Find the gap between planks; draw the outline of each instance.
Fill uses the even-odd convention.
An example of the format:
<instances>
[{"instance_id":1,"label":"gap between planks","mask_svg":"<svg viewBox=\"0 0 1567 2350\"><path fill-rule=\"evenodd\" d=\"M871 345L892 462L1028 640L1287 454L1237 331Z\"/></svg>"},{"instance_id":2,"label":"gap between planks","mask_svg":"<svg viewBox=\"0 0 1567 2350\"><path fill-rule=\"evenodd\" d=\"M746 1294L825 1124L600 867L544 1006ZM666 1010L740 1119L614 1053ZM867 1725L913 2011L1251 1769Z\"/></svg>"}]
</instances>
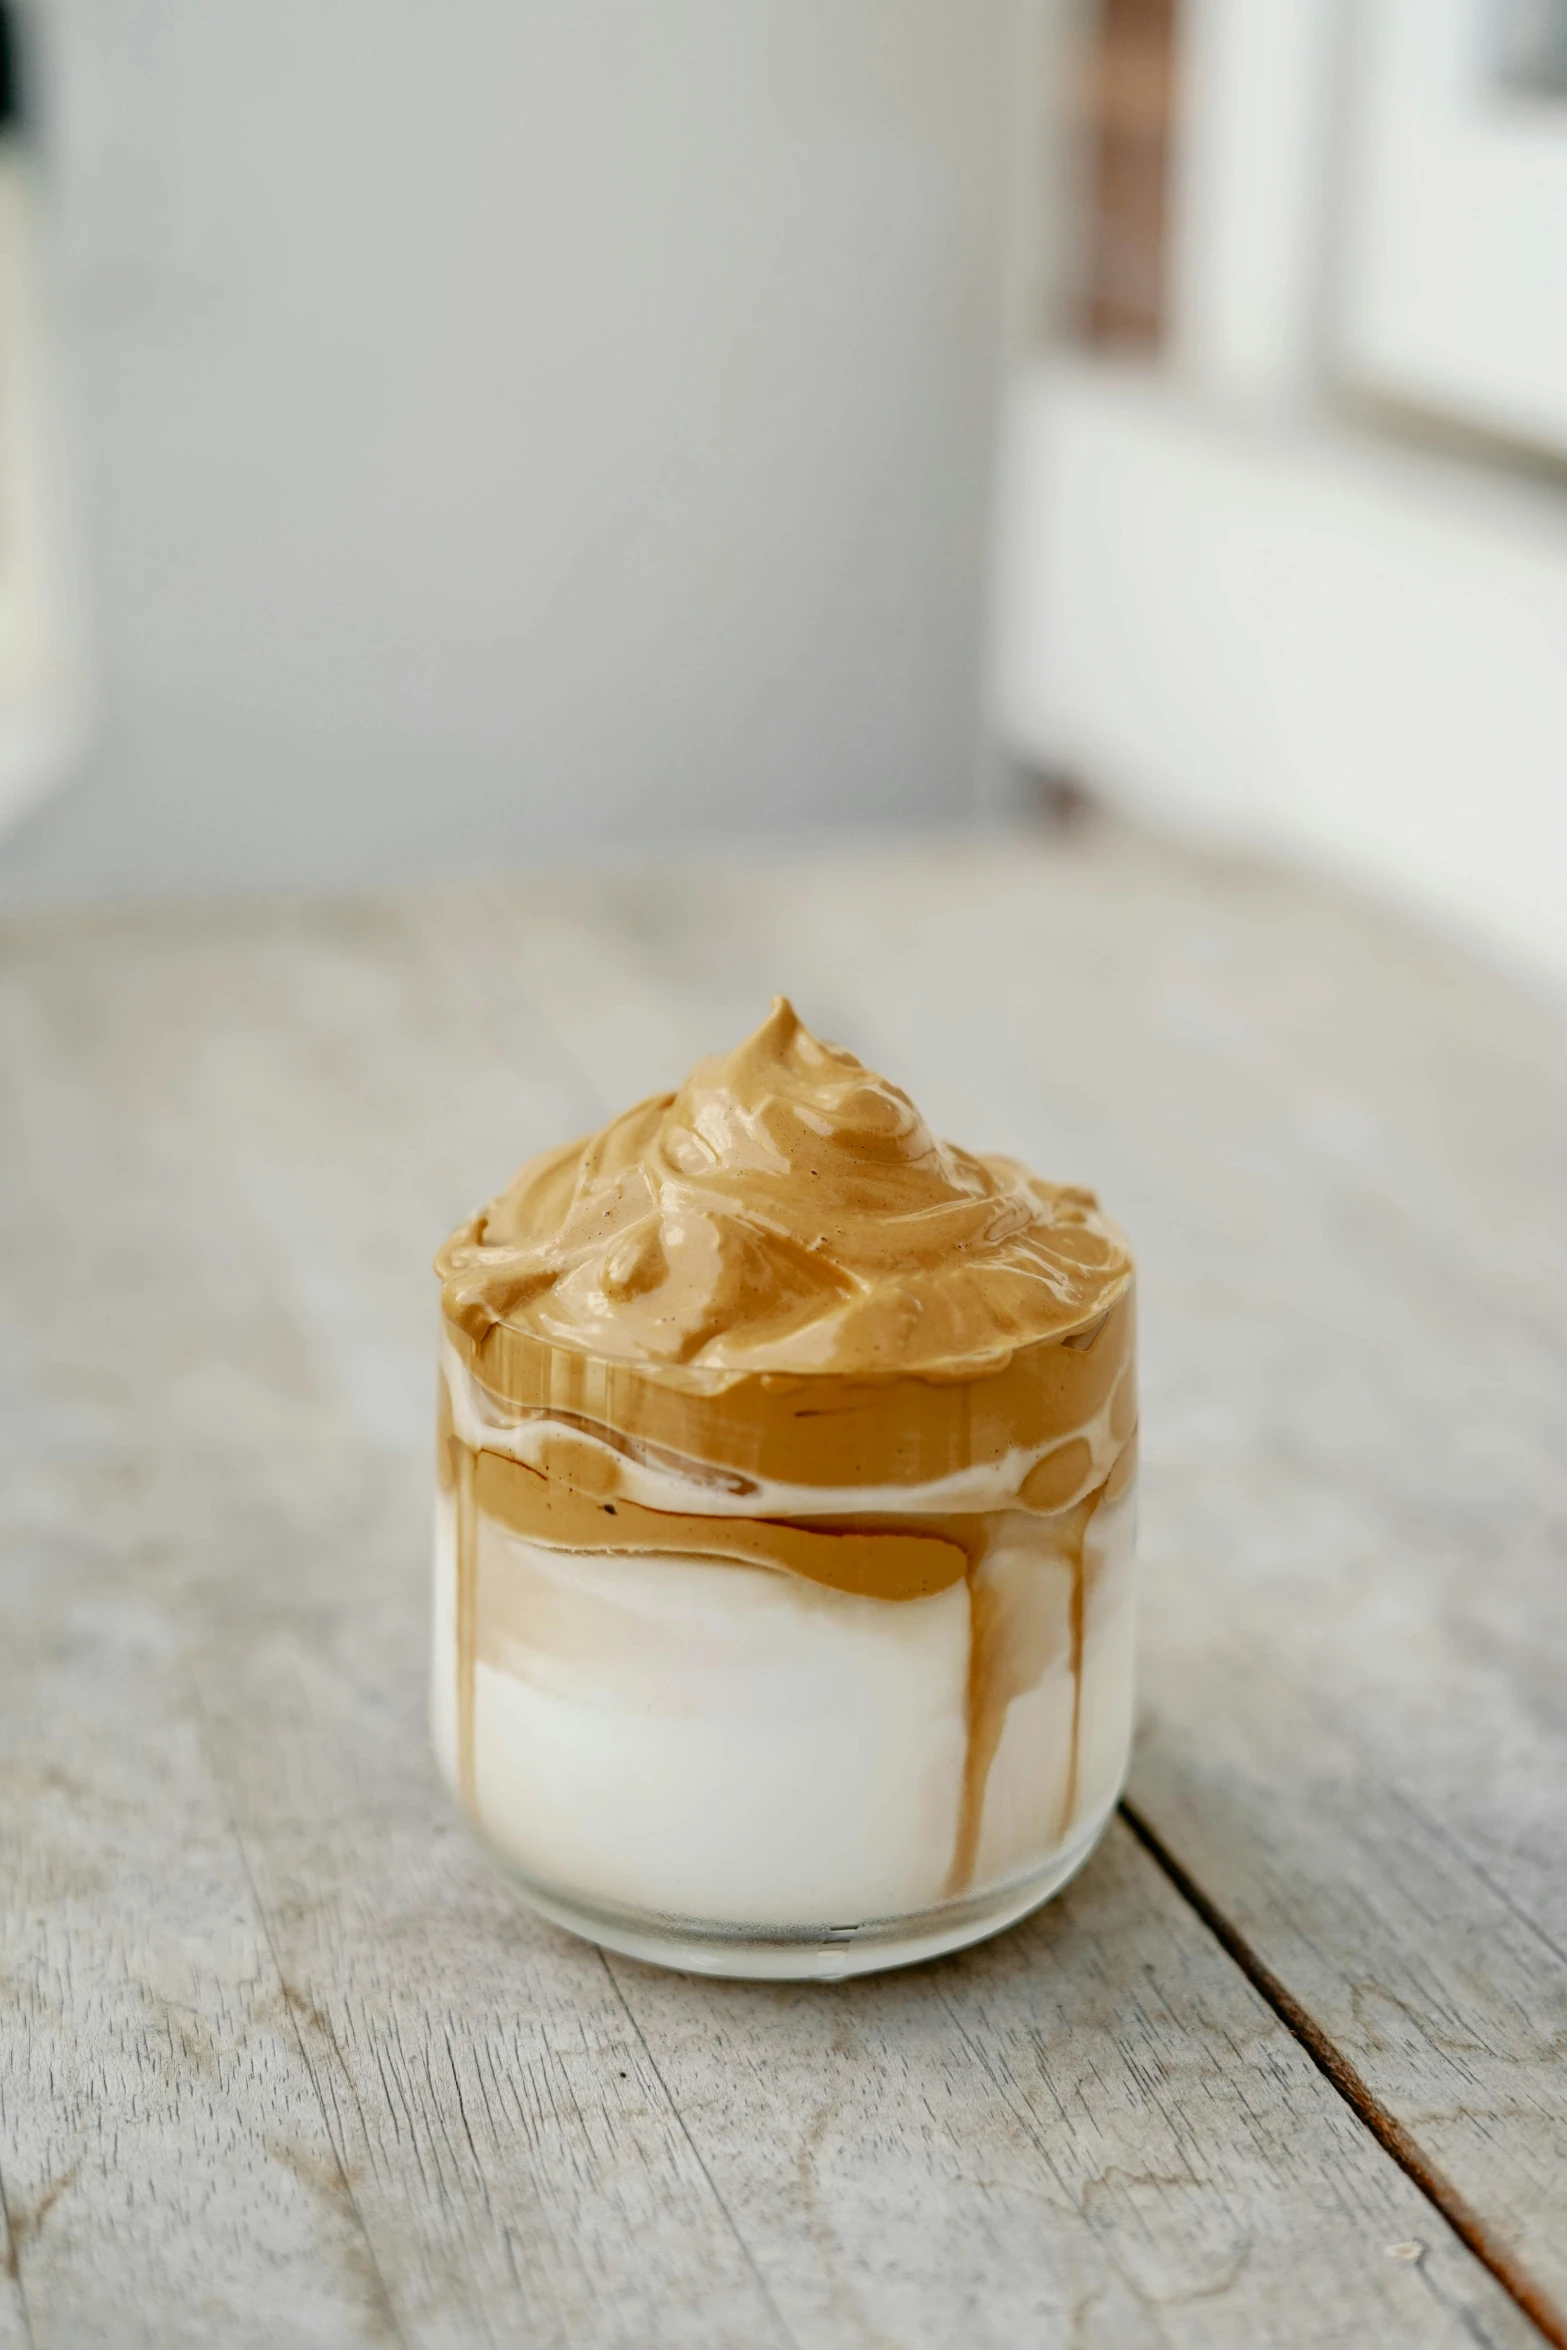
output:
<instances>
[{"instance_id":1,"label":"gap between planks","mask_svg":"<svg viewBox=\"0 0 1567 2350\"><path fill-rule=\"evenodd\" d=\"M1123 1799L1118 1808L1130 1831L1298 2043L1327 2082L1555 2350L1567 2350L1567 2319L1422 2150L1411 2134L1377 2098L1366 2081L1245 1938L1186 1871L1132 1804Z\"/></svg>"}]
</instances>

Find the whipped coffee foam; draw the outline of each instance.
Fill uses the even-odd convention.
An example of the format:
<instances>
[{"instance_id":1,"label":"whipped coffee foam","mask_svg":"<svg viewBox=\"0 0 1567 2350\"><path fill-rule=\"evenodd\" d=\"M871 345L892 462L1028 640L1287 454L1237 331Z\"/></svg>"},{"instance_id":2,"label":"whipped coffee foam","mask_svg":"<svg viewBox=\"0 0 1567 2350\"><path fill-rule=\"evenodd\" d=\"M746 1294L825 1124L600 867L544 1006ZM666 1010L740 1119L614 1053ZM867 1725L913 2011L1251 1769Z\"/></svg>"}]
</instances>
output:
<instances>
[{"instance_id":1,"label":"whipped coffee foam","mask_svg":"<svg viewBox=\"0 0 1567 2350\"><path fill-rule=\"evenodd\" d=\"M450 1340L500 1405L577 1419L685 1457L788 1485L917 1485L1072 1433L1102 1404L1130 1355L1132 1264L1124 1242L1086 1190L1047 1184L1007 1158L977 1156L936 1140L905 1095L839 1048L818 1043L781 998L762 1028L734 1053L700 1064L680 1090L635 1106L599 1133L532 1160L497 1199L451 1236L437 1261Z\"/></svg>"}]
</instances>

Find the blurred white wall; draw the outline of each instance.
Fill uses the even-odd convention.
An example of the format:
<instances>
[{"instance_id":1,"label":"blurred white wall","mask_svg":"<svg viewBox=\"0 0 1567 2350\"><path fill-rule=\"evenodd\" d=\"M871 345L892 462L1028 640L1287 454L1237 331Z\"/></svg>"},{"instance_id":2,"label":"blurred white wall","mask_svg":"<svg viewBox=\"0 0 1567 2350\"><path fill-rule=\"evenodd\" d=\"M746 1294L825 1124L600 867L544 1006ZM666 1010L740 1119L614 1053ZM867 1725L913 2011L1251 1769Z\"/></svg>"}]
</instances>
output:
<instances>
[{"instance_id":1,"label":"blurred white wall","mask_svg":"<svg viewBox=\"0 0 1567 2350\"><path fill-rule=\"evenodd\" d=\"M1487 0L1183 0L1176 17L1179 73L1169 348L1140 368L1057 348L1016 378L1006 461L994 695L1001 734L1024 759L1077 774L1136 816L1213 841L1303 860L1412 908L1558 989L1567 982L1567 411L1562 267L1567 258L1567 108L1498 85L1490 60L1497 13ZM1493 437L1509 422L1533 448Z\"/></svg>"},{"instance_id":2,"label":"blurred white wall","mask_svg":"<svg viewBox=\"0 0 1567 2350\"><path fill-rule=\"evenodd\" d=\"M1007 579L996 694L1006 734L1043 763L1088 777L1131 815L1215 842L1303 861L1400 900L1562 987L1567 962L1567 501L1504 473L1454 467L1417 450L1304 425L1246 432L1191 391L1138 371L1059 356L1020 380L1013 403Z\"/></svg>"},{"instance_id":3,"label":"blurred white wall","mask_svg":"<svg viewBox=\"0 0 1567 2350\"><path fill-rule=\"evenodd\" d=\"M612 846L689 829L764 832L829 818L868 825L960 818L976 801L991 461L1002 360L1019 8L1004 0L466 0L223 0L56 0L41 19L48 162L56 202L61 322L78 415L79 493L98 683L98 740L84 771L0 844L0 899L358 880Z\"/></svg>"}]
</instances>

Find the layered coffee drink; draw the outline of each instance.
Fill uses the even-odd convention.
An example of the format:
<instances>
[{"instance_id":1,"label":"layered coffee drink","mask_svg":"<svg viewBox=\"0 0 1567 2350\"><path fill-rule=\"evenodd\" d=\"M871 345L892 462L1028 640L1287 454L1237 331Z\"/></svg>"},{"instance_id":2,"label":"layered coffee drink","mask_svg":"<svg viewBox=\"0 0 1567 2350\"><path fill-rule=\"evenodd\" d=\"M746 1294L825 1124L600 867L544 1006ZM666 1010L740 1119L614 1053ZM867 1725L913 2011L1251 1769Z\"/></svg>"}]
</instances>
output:
<instances>
[{"instance_id":1,"label":"layered coffee drink","mask_svg":"<svg viewBox=\"0 0 1567 2350\"><path fill-rule=\"evenodd\" d=\"M753 1038L595 1133L538 1158L444 1246L434 1657L434 1741L449 1787L490 1850L545 1914L607 1945L698 1971L837 1976L957 1947L1018 1917L1062 1884L1101 1833L1125 1772L1132 1716L1133 1263L1091 1194L937 1141L902 1091L808 1032L782 998Z\"/></svg>"}]
</instances>

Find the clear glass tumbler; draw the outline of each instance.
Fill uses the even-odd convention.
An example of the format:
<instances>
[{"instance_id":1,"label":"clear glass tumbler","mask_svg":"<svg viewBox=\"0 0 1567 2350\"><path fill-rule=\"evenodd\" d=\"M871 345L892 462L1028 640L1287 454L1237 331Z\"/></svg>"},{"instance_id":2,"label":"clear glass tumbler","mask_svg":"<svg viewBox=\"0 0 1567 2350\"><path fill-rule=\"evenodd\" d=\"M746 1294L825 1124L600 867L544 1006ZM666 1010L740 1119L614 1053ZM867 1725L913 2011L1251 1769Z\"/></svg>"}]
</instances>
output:
<instances>
[{"instance_id":1,"label":"clear glass tumbler","mask_svg":"<svg viewBox=\"0 0 1567 2350\"><path fill-rule=\"evenodd\" d=\"M725 1383L492 1340L481 1348L450 1321L442 1329L434 1629L433 1736L444 1777L484 1845L538 1911L602 1945L692 1971L756 1977L835 1977L919 1960L995 1932L1051 1896L1080 1865L1105 1827L1125 1771L1132 1723L1135 1383L1131 1286L1089 1324L1021 1350L999 1370L972 1379L759 1377ZM879 1484L855 1480L854 1452L879 1463Z\"/></svg>"}]
</instances>

